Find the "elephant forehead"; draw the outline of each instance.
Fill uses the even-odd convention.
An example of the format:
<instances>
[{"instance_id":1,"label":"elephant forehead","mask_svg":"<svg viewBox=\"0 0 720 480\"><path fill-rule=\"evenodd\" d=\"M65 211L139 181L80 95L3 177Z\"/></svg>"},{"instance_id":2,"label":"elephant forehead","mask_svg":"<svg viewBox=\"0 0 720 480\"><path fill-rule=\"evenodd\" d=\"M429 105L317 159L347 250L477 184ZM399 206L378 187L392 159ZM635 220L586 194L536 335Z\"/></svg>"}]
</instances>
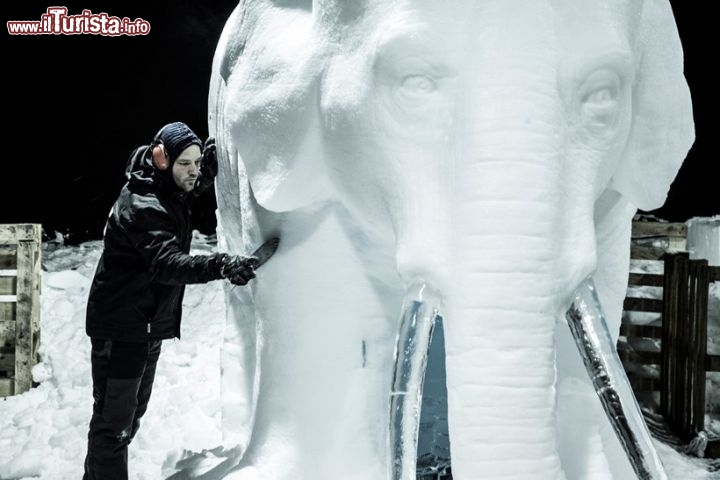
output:
<instances>
[{"instance_id":1,"label":"elephant forehead","mask_svg":"<svg viewBox=\"0 0 720 480\"><path fill-rule=\"evenodd\" d=\"M453 52L476 54L492 50L521 52L514 49L518 45L528 45L545 41L552 26L553 12L547 2L517 0L469 2L431 2L424 0L399 4L392 13L384 18L378 37L379 48L404 38L412 41L423 42L424 46L432 51Z\"/></svg>"},{"instance_id":2,"label":"elephant forehead","mask_svg":"<svg viewBox=\"0 0 720 480\"><path fill-rule=\"evenodd\" d=\"M375 58L376 65L391 65L401 70L404 64L422 64L440 71L452 71L465 76L474 75L484 68L488 75L500 74L503 69L510 70L514 77L523 77L529 74L555 75L549 67L554 66L570 71L581 71L598 59L611 58L611 63L628 64L631 60L629 53L632 40L628 36L637 23L642 2L629 2L625 0L546 0L516 0L444 3L423 1L399 3L380 20L374 33L368 32L369 56Z\"/></svg>"},{"instance_id":3,"label":"elephant forehead","mask_svg":"<svg viewBox=\"0 0 720 480\"><path fill-rule=\"evenodd\" d=\"M556 35L561 68L565 74L582 74L599 63L606 63L619 69L627 68L633 61L632 54L633 32L639 16L639 9L631 8L627 2L612 1L600 2L585 0L577 0L576 2L556 1ZM636 7L643 2L635 2L631 7ZM630 15L628 10L637 10Z\"/></svg>"}]
</instances>

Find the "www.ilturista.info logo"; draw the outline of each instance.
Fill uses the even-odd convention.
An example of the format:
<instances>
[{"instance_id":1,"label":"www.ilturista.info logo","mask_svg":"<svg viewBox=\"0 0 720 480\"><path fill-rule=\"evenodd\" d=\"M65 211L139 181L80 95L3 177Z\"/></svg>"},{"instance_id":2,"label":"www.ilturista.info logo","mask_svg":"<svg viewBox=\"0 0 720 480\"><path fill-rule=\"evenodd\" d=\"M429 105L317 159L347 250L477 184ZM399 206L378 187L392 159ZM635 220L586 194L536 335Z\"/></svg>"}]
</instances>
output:
<instances>
[{"instance_id":1,"label":"www.ilturista.info logo","mask_svg":"<svg viewBox=\"0 0 720 480\"><path fill-rule=\"evenodd\" d=\"M140 18L133 20L111 16L106 13L93 14L90 10L84 9L80 15L67 15L67 7L49 7L39 21L7 21L8 34L14 35L83 34L89 34L109 36L134 35L147 35L151 30L150 23Z\"/></svg>"}]
</instances>

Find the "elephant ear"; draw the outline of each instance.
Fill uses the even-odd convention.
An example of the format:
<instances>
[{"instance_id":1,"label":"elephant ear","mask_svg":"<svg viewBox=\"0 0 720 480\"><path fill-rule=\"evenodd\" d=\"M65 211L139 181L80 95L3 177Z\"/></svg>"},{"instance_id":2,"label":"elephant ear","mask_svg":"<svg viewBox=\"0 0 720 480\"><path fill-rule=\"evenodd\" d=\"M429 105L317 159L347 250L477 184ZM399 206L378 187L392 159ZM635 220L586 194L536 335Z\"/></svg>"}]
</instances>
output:
<instances>
[{"instance_id":1,"label":"elephant ear","mask_svg":"<svg viewBox=\"0 0 720 480\"><path fill-rule=\"evenodd\" d=\"M647 211L659 208L665 202L670 186L695 139L691 97L683 71L683 51L671 6L667 0L645 0L643 6L636 38L636 56L639 62L633 96L633 117L630 134L623 158L612 180L612 188L621 193L639 209Z\"/></svg>"},{"instance_id":2,"label":"elephant ear","mask_svg":"<svg viewBox=\"0 0 720 480\"><path fill-rule=\"evenodd\" d=\"M247 0L238 5L234 25L225 26L234 30L227 38L223 50L224 58L214 60L224 84L221 110L223 135L241 160L255 198L262 207L272 211L286 211L327 199L330 192L322 155L318 88L328 52L328 46L316 25L311 2L299 3L291 7L283 0Z\"/></svg>"}]
</instances>

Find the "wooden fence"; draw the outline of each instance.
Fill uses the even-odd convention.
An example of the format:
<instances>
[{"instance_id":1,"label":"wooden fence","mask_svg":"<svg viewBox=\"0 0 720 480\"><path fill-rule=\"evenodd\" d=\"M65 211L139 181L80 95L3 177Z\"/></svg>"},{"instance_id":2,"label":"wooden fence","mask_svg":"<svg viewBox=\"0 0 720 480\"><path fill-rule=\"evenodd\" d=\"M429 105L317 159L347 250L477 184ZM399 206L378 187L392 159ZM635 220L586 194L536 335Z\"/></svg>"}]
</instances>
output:
<instances>
[{"instance_id":1,"label":"wooden fence","mask_svg":"<svg viewBox=\"0 0 720 480\"><path fill-rule=\"evenodd\" d=\"M39 343L40 325L40 301L41 229L39 224L0 224L0 397L22 393L32 388L32 378L31 369L37 362L37 350Z\"/></svg>"},{"instance_id":2,"label":"wooden fence","mask_svg":"<svg viewBox=\"0 0 720 480\"><path fill-rule=\"evenodd\" d=\"M661 263L647 272L629 274L629 296L625 299L623 321L618 349L638 399L646 403L654 403L672 433L682 442L690 442L705 429L706 373L710 371L720 371L720 356L707 354L708 308L709 284L714 281L720 281L720 267L709 267L707 260L690 258L681 239L685 233L684 224L674 224L637 222L633 226L633 248L631 252L632 259ZM632 290L640 287L651 287L662 290L661 294L640 296L632 296ZM717 445L710 445L707 453L717 454ZM663 245L658 246L658 238L668 237ZM643 320L637 321L638 311L645 316Z\"/></svg>"}]
</instances>

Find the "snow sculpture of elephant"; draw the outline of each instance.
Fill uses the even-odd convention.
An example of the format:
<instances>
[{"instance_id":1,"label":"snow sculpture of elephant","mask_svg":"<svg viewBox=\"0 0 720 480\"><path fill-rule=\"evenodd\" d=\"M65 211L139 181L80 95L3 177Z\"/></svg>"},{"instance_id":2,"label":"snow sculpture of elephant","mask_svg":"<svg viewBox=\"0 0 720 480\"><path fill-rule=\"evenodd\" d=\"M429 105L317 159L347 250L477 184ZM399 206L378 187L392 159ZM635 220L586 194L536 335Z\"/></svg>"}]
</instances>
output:
<instances>
[{"instance_id":1,"label":"snow sculpture of elephant","mask_svg":"<svg viewBox=\"0 0 720 480\"><path fill-rule=\"evenodd\" d=\"M210 133L218 138L221 167L217 181L218 233L223 248L247 254L270 235L281 235L280 249L249 288L228 289L228 323L223 354L223 420L227 443L241 445L242 457L228 479L413 479L412 427L394 429L393 390L398 332L439 314L444 318L450 443L454 479L627 479L664 477L662 466L626 391L622 394L631 435L617 435L596 389L605 368L619 372L615 352L601 351L603 367L585 368L565 318L580 288L592 288L601 302L604 321L590 326L614 348L627 284L631 219L638 208L649 211L662 205L672 182L694 139L691 102L683 72L682 49L668 0L299 0L242 0L226 23L214 57L209 104ZM425 312L403 327L413 304ZM606 385L622 387L622 378L604 377ZM416 372L407 385L419 392Z\"/></svg>"}]
</instances>

